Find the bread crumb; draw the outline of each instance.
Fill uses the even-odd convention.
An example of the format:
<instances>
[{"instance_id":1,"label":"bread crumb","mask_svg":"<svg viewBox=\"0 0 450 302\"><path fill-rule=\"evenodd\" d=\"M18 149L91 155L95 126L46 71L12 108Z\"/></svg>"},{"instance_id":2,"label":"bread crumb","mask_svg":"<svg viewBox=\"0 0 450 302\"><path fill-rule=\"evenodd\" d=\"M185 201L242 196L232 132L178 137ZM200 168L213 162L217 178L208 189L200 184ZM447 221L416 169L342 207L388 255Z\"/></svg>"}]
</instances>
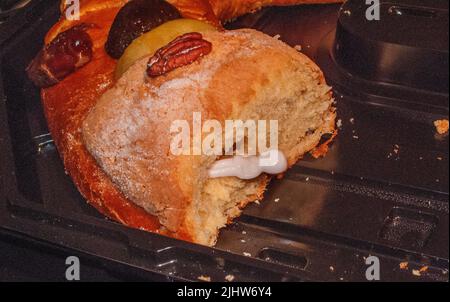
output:
<instances>
[{"instance_id":1,"label":"bread crumb","mask_svg":"<svg viewBox=\"0 0 450 302\"><path fill-rule=\"evenodd\" d=\"M393 152L396 154L398 154L400 150L400 146L396 144L395 146L394 144L394 148Z\"/></svg>"},{"instance_id":2,"label":"bread crumb","mask_svg":"<svg viewBox=\"0 0 450 302\"><path fill-rule=\"evenodd\" d=\"M255 200L254 203L258 205L260 205L260 201L259 200Z\"/></svg>"},{"instance_id":3,"label":"bread crumb","mask_svg":"<svg viewBox=\"0 0 450 302\"><path fill-rule=\"evenodd\" d=\"M233 275L227 275L225 278L225 280L229 282L233 282L235 280L235 276Z\"/></svg>"},{"instance_id":4,"label":"bread crumb","mask_svg":"<svg viewBox=\"0 0 450 302\"><path fill-rule=\"evenodd\" d=\"M426 273L428 271L429 267L427 266L422 267L419 271L421 273Z\"/></svg>"},{"instance_id":5,"label":"bread crumb","mask_svg":"<svg viewBox=\"0 0 450 302\"><path fill-rule=\"evenodd\" d=\"M207 276L202 276L204 275L200 276L199 275L198 280L206 282L211 282L211 277Z\"/></svg>"},{"instance_id":6,"label":"bread crumb","mask_svg":"<svg viewBox=\"0 0 450 302\"><path fill-rule=\"evenodd\" d=\"M355 118L350 118L350 120L349 120L351 124L354 124L355 122Z\"/></svg>"},{"instance_id":7,"label":"bread crumb","mask_svg":"<svg viewBox=\"0 0 450 302\"><path fill-rule=\"evenodd\" d=\"M333 266L329 266L331 267L329 268L331 272L334 272L335 270Z\"/></svg>"},{"instance_id":8,"label":"bread crumb","mask_svg":"<svg viewBox=\"0 0 450 302\"><path fill-rule=\"evenodd\" d=\"M413 270L412 273L414 276L420 277L421 276L421 272L418 270Z\"/></svg>"},{"instance_id":9,"label":"bread crumb","mask_svg":"<svg viewBox=\"0 0 450 302\"><path fill-rule=\"evenodd\" d=\"M401 262L399 266L401 270L407 270L408 268L409 263L407 262Z\"/></svg>"},{"instance_id":10,"label":"bread crumb","mask_svg":"<svg viewBox=\"0 0 450 302\"><path fill-rule=\"evenodd\" d=\"M245 235L248 233L246 231L242 231L242 234Z\"/></svg>"},{"instance_id":11,"label":"bread crumb","mask_svg":"<svg viewBox=\"0 0 450 302\"><path fill-rule=\"evenodd\" d=\"M439 161L442 161L444 159L441 157L437 157L438 162Z\"/></svg>"},{"instance_id":12,"label":"bread crumb","mask_svg":"<svg viewBox=\"0 0 450 302\"><path fill-rule=\"evenodd\" d=\"M445 119L443 120L436 120L434 123L437 132L442 135L447 133L449 130L449 120L445 120Z\"/></svg>"},{"instance_id":13,"label":"bread crumb","mask_svg":"<svg viewBox=\"0 0 450 302\"><path fill-rule=\"evenodd\" d=\"M294 48L295 49L300 52L301 50L302 52L302 46L300 45L295 45Z\"/></svg>"},{"instance_id":14,"label":"bread crumb","mask_svg":"<svg viewBox=\"0 0 450 302\"><path fill-rule=\"evenodd\" d=\"M277 198L273 201L276 203L278 203L280 200L280 198Z\"/></svg>"},{"instance_id":15,"label":"bread crumb","mask_svg":"<svg viewBox=\"0 0 450 302\"><path fill-rule=\"evenodd\" d=\"M247 252L244 252L243 255L247 257L252 257L252 254Z\"/></svg>"},{"instance_id":16,"label":"bread crumb","mask_svg":"<svg viewBox=\"0 0 450 302\"><path fill-rule=\"evenodd\" d=\"M242 239L241 242L242 243L246 243L246 240Z\"/></svg>"},{"instance_id":17,"label":"bread crumb","mask_svg":"<svg viewBox=\"0 0 450 302\"><path fill-rule=\"evenodd\" d=\"M336 124L339 129L341 129L343 124L342 119L339 119Z\"/></svg>"},{"instance_id":18,"label":"bread crumb","mask_svg":"<svg viewBox=\"0 0 450 302\"><path fill-rule=\"evenodd\" d=\"M359 139L359 136L355 135L352 137L355 139Z\"/></svg>"},{"instance_id":19,"label":"bread crumb","mask_svg":"<svg viewBox=\"0 0 450 302\"><path fill-rule=\"evenodd\" d=\"M278 34L273 37L273 38L277 40L278 40L282 37L280 36L282 35Z\"/></svg>"}]
</instances>

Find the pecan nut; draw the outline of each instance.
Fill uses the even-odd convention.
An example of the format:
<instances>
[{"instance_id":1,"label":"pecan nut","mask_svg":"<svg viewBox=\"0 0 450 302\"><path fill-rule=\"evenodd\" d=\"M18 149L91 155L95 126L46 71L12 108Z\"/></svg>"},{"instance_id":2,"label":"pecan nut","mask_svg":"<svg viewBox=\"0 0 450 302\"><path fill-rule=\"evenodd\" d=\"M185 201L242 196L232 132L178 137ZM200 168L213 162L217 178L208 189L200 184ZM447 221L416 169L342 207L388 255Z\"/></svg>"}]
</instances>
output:
<instances>
[{"instance_id":1,"label":"pecan nut","mask_svg":"<svg viewBox=\"0 0 450 302\"><path fill-rule=\"evenodd\" d=\"M158 50L153 57L151 57L148 63L147 74L150 77L157 77L165 74L177 68L191 64L212 51L212 44L204 39L202 35L194 32L182 35L171 42L166 46Z\"/></svg>"}]
</instances>

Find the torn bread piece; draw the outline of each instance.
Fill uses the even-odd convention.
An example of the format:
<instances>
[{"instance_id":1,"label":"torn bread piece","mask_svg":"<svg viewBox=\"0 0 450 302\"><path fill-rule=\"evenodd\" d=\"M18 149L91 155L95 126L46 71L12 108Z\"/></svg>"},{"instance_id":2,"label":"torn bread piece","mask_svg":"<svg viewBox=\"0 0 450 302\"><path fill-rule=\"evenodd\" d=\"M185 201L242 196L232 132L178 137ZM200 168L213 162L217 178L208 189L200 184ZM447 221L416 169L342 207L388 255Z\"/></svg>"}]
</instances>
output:
<instances>
[{"instance_id":1,"label":"torn bread piece","mask_svg":"<svg viewBox=\"0 0 450 302\"><path fill-rule=\"evenodd\" d=\"M261 199L270 178L264 174L252 180L243 180L233 177L212 179L208 177L208 169L220 158L216 156L198 155L175 156L170 149L172 136L170 131L172 123L177 120L186 120L191 126L194 112L200 112L203 119L223 121L228 120L277 120L279 124L279 149L285 154L289 166L294 165L299 158L317 146L323 134L334 133L335 117L332 95L319 68L307 57L282 42L255 30L244 29L232 31L204 33L203 39L212 44L212 51L200 60L155 78L145 77L148 57L138 61L119 79L115 86L104 94L83 122L82 135L85 146L120 191L130 200L150 213L157 216L161 224L172 233L186 233L197 243L211 246L216 243L219 230L241 214L241 210L249 203Z\"/></svg>"}]
</instances>

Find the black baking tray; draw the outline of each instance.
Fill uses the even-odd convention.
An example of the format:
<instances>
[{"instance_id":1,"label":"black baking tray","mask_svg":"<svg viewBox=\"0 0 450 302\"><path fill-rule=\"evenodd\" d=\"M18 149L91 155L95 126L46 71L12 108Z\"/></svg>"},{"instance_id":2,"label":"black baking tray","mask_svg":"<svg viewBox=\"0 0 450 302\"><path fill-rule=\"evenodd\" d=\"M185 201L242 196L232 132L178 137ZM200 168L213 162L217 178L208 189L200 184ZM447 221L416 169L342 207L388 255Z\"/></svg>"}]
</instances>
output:
<instances>
[{"instance_id":1,"label":"black baking tray","mask_svg":"<svg viewBox=\"0 0 450 302\"><path fill-rule=\"evenodd\" d=\"M200 276L210 277L212 281L225 281L226 276L233 275L236 281L366 281L366 257L377 256L381 261L381 281L448 281L449 249L449 191L448 168L449 146L448 135L437 135L433 122L437 119L448 119L448 1L428 1L426 6L415 1L383 1L382 10L396 6L403 10L402 14L382 13L382 18L403 18L385 21L386 26L373 27L374 23L361 19L366 8L363 1L349 1L343 5L316 5L265 9L234 21L228 28L252 27L273 35L294 46L298 46L322 67L329 83L334 87L340 132L326 157L317 160L308 156L301 161L280 180L273 180L264 200L247 208L242 216L222 231L216 248L204 247L129 228L105 218L88 205L78 192L67 175L49 134L40 102L39 92L26 77L24 69L41 47L44 35L59 17L58 0L33 0L23 8L3 17L0 29L0 237L5 246L17 243L24 254L32 247L44 255L64 259L65 255L78 255L96 267L92 272L100 280L199 280ZM427 36L426 31L441 41L432 47L433 54L443 59L435 69L437 78L447 83L420 83L420 76L424 71L422 62L408 59L409 54L427 54L427 43L409 43L419 37ZM392 58L392 45L398 45L396 57L406 61L393 71L376 60ZM30 280L44 276L49 267L41 265L35 269L29 267ZM361 57L352 61L351 54L363 53L372 59L365 64L371 68L361 68ZM34 262L24 261L19 266L32 266ZM60 273L64 279L62 259Z\"/></svg>"}]
</instances>

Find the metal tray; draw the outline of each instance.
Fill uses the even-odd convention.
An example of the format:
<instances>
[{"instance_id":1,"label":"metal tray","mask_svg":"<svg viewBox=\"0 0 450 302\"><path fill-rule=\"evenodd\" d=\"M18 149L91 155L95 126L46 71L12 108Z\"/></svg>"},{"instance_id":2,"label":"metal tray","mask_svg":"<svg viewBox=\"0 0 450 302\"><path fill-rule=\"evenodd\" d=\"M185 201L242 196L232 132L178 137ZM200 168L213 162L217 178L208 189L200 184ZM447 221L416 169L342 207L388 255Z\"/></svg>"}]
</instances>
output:
<instances>
[{"instance_id":1,"label":"metal tray","mask_svg":"<svg viewBox=\"0 0 450 302\"><path fill-rule=\"evenodd\" d=\"M283 180L273 180L264 201L247 208L241 218L222 231L216 248L208 248L128 228L105 218L88 205L78 192L65 172L48 131L40 103L39 92L26 77L24 69L42 45L44 35L59 16L57 1L35 0L0 23L0 229L13 243L15 238L45 244L43 249L53 247L81 253L93 261L101 261L103 268L111 272L128 272L126 279L153 280L197 280L201 276L209 276L212 281L225 281L225 276L234 275L236 281L366 281L367 257L376 256L381 260L381 281L448 281L449 195L448 165L449 145L448 136L437 135L432 121L448 118L448 87L415 87L409 82L381 80L372 73L360 73L348 58L342 59L336 48L345 47L354 52L356 46L341 37L345 28L355 35L372 25L368 22L347 20L352 17L359 18L357 1L348 1L341 10L339 5L316 5L281 8L269 8L236 20L229 28L252 27L282 39L293 46L298 45L323 68L329 82L334 88L339 117L340 133L327 156L317 160L308 156L287 173ZM448 57L448 1L430 1L431 8L445 15L447 21L441 38L447 38L446 49L439 49ZM405 17L401 24L438 22L439 18L428 18L414 14ZM406 69L404 74L420 72L419 65ZM412 38L417 34L407 28L403 30ZM383 27L387 32L395 29ZM372 40L369 34L363 39Z\"/></svg>"}]
</instances>

